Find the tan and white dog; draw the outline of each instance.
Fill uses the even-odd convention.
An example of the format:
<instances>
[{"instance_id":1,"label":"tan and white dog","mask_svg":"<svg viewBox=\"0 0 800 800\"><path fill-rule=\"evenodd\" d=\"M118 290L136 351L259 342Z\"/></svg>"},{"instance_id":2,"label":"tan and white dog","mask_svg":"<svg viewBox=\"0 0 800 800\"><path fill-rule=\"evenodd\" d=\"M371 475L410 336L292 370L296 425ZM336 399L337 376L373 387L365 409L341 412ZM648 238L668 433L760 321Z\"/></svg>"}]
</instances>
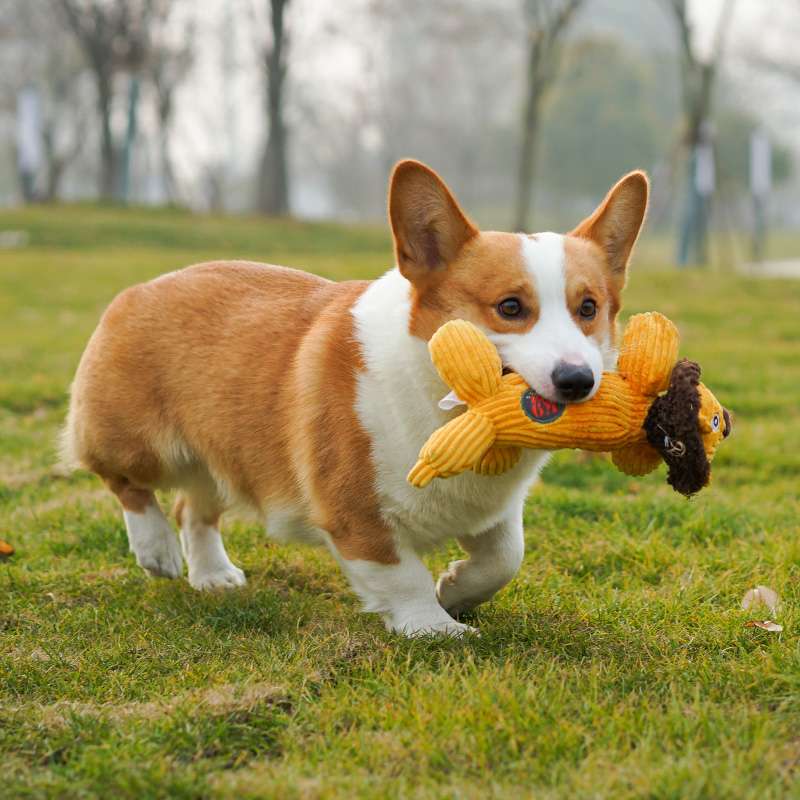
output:
<instances>
[{"instance_id":1,"label":"tan and white dog","mask_svg":"<svg viewBox=\"0 0 800 800\"><path fill-rule=\"evenodd\" d=\"M490 478L468 473L415 490L405 480L426 437L453 416L452 403L440 403L447 390L430 362L426 341L447 319L464 318L482 327L497 346L504 363L549 399L572 402L588 399L597 389L603 369L613 368L615 325L628 262L646 212L649 182L642 172L632 172L617 183L597 210L568 235L481 232L470 222L438 174L411 159L397 164L390 182L389 212L398 266L377 280L335 283L300 271L241 261L199 264L125 290L111 303L85 350L73 384L62 450L67 461L97 473L121 502L131 550L151 575L178 578L186 559L190 585L200 590L242 586L246 576L228 557L217 525L222 512L242 502L262 513L270 536L328 544L368 611L381 613L387 627L408 635L431 633L460 634L469 628L452 617L489 599L515 575L523 557L522 503L548 454L529 450L507 474ZM419 554L454 535L469 557L451 564L435 585ZM177 488L180 546L153 493L158 488Z\"/></svg>"}]
</instances>

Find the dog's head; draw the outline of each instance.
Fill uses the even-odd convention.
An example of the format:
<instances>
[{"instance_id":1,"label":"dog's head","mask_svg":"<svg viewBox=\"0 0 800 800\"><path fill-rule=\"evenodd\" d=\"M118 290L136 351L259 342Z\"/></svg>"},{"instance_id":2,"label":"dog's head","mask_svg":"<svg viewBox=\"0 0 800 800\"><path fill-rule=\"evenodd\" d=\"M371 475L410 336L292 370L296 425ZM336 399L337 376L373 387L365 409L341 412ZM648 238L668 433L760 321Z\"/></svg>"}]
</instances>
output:
<instances>
[{"instance_id":1,"label":"dog's head","mask_svg":"<svg viewBox=\"0 0 800 800\"><path fill-rule=\"evenodd\" d=\"M646 212L649 185L645 173L638 171L626 175L613 187L595 212L568 234L543 233L530 235L479 231L462 210L449 189L435 172L419 162L409 160L398 163L390 179L389 212L398 267L412 285L411 333L427 340L447 320L461 317L480 326L497 346L504 366L518 373L540 394L553 401L574 402L590 398L598 388L603 370L614 366L615 323L630 257Z\"/></svg>"}]
</instances>

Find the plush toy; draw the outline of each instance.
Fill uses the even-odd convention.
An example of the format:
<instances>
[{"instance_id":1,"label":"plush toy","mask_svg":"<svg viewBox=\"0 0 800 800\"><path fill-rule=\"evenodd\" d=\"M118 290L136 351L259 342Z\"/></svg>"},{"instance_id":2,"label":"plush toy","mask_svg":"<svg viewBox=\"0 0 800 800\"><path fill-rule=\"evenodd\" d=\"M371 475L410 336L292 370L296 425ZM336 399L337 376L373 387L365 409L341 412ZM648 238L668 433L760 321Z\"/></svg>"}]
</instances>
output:
<instances>
[{"instance_id":1,"label":"plush toy","mask_svg":"<svg viewBox=\"0 0 800 800\"><path fill-rule=\"evenodd\" d=\"M664 316L653 312L634 316L629 321L622 340L617 372L606 372L596 396L582 404L560 404L541 397L516 373L503 375L500 357L488 338L475 326L463 320L448 321L431 339L428 348L441 377L468 409L432 434L423 447L407 479L414 486L422 488L436 477L447 478L470 469L485 475L499 474L514 466L521 456L521 447L549 450L572 448L612 453L613 464L628 475L642 475L654 470L663 459L668 467L668 482L677 491L689 497L710 482L710 463L720 441L731 432L730 415L700 381L700 367L695 363L678 357L679 336L676 327Z\"/></svg>"}]
</instances>

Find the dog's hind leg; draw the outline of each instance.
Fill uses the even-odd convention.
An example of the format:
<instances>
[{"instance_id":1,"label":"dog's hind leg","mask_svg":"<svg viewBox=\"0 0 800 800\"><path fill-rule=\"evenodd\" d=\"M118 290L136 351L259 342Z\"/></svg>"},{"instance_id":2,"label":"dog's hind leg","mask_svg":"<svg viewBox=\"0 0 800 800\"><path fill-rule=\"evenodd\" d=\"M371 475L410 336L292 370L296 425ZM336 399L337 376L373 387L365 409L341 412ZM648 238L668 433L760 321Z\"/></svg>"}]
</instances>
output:
<instances>
[{"instance_id":1,"label":"dog's hind leg","mask_svg":"<svg viewBox=\"0 0 800 800\"><path fill-rule=\"evenodd\" d=\"M131 552L135 555L138 564L152 576L171 578L179 577L182 573L183 563L179 542L169 522L163 513L152 491L134 486L127 478L121 477L106 478L107 485L115 493L123 507L123 513Z\"/></svg>"},{"instance_id":2,"label":"dog's hind leg","mask_svg":"<svg viewBox=\"0 0 800 800\"><path fill-rule=\"evenodd\" d=\"M243 586L246 582L244 572L230 561L224 546L221 534L218 528L218 520L225 507L210 477L206 480L196 482L181 490L175 505L175 515L180 527L180 539L187 565L189 582L194 589L207 591Z\"/></svg>"}]
</instances>

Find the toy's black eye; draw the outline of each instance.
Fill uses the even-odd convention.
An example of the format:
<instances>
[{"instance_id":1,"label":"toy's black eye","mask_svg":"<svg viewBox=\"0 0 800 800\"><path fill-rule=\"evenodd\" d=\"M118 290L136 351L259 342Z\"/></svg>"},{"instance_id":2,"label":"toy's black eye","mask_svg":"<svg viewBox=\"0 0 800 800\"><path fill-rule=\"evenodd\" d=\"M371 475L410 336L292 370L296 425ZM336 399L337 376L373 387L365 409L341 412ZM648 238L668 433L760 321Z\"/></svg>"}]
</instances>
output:
<instances>
[{"instance_id":1,"label":"toy's black eye","mask_svg":"<svg viewBox=\"0 0 800 800\"><path fill-rule=\"evenodd\" d=\"M579 314L582 319L587 320L591 320L595 318L597 311L597 302L588 298L584 299L579 309Z\"/></svg>"},{"instance_id":2,"label":"toy's black eye","mask_svg":"<svg viewBox=\"0 0 800 800\"><path fill-rule=\"evenodd\" d=\"M518 317L522 314L523 308L522 303L516 298L510 297L503 300L498 304L497 309L500 316L507 318L514 318Z\"/></svg>"},{"instance_id":3,"label":"toy's black eye","mask_svg":"<svg viewBox=\"0 0 800 800\"><path fill-rule=\"evenodd\" d=\"M720 418L718 414L715 414L712 419L712 430L715 431L719 430L720 426Z\"/></svg>"}]
</instances>

